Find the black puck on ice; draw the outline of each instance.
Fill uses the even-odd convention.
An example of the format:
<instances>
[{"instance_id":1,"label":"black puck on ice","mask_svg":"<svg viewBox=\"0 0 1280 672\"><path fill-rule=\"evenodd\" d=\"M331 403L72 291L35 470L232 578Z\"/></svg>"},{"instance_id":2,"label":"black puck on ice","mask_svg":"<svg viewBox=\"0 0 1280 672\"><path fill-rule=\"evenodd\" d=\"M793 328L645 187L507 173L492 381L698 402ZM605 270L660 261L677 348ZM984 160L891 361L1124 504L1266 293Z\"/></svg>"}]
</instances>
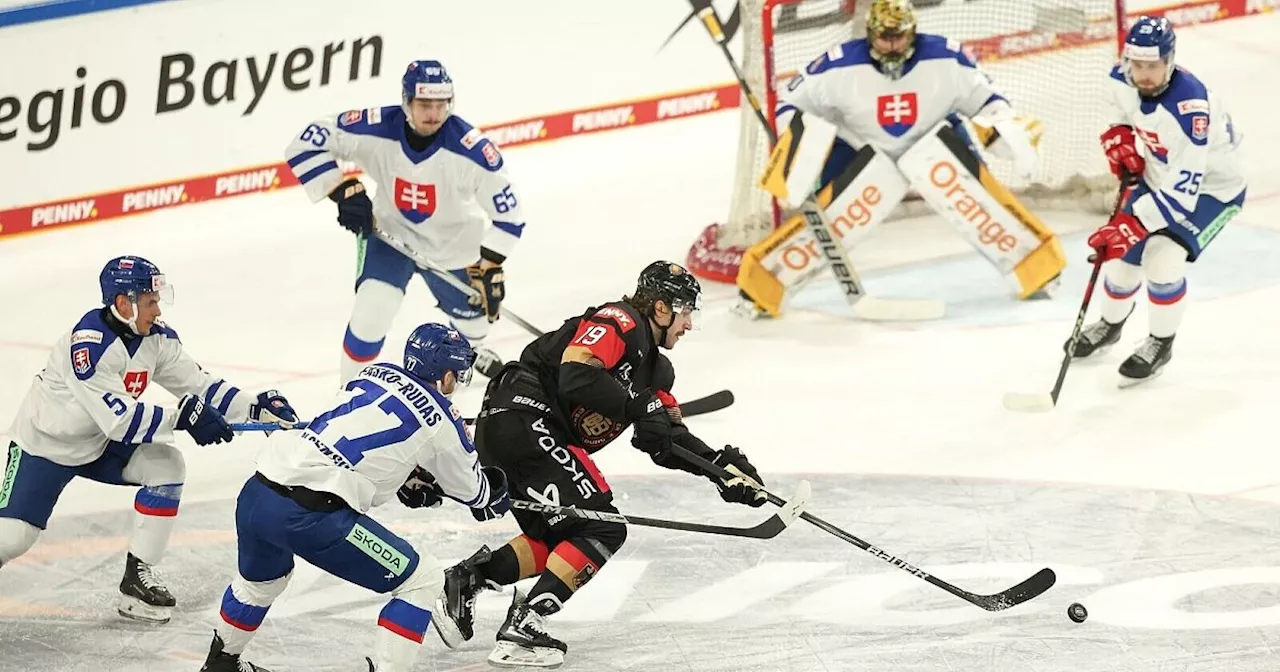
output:
<instances>
[{"instance_id":1,"label":"black puck on ice","mask_svg":"<svg viewBox=\"0 0 1280 672\"><path fill-rule=\"evenodd\" d=\"M1082 623L1088 618L1088 613L1084 605L1077 603L1073 603L1069 605L1067 612L1070 620L1076 623Z\"/></svg>"}]
</instances>

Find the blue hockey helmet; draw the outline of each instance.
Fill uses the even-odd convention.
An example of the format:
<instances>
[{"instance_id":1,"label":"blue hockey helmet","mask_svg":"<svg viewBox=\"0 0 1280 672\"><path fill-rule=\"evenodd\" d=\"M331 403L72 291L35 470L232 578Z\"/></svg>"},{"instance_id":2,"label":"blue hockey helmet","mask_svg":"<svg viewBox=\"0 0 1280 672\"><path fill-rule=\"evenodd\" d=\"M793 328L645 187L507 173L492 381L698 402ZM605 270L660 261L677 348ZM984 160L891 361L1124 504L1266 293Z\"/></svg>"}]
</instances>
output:
<instances>
[{"instance_id":1,"label":"blue hockey helmet","mask_svg":"<svg viewBox=\"0 0 1280 672\"><path fill-rule=\"evenodd\" d=\"M101 272L99 279L103 304L110 305L114 303L116 295L124 295L136 304L139 294L155 292L160 300L168 303L172 302L173 288L168 284L164 275L155 264L141 257L135 256L122 256L109 260Z\"/></svg>"},{"instance_id":2,"label":"blue hockey helmet","mask_svg":"<svg viewBox=\"0 0 1280 672\"><path fill-rule=\"evenodd\" d=\"M407 339L404 354L404 368L417 379L425 383L433 383L443 379L445 372L453 370L460 384L467 384L470 380L476 355L467 338L453 328L437 323L426 323L416 328Z\"/></svg>"},{"instance_id":3,"label":"blue hockey helmet","mask_svg":"<svg viewBox=\"0 0 1280 672\"><path fill-rule=\"evenodd\" d=\"M1131 73L1131 62L1136 61L1159 61L1164 63L1166 67L1165 81L1155 93L1163 90L1170 80L1175 67L1176 36L1172 25L1168 19L1161 17L1157 18L1143 15L1139 17L1127 33L1122 51L1122 69L1130 86L1136 86Z\"/></svg>"},{"instance_id":4,"label":"blue hockey helmet","mask_svg":"<svg viewBox=\"0 0 1280 672\"><path fill-rule=\"evenodd\" d=\"M417 99L440 100L449 100L451 109L454 96L453 82L446 69L441 62L434 60L415 60L409 64L402 78L402 100L406 105L412 100Z\"/></svg>"}]
</instances>

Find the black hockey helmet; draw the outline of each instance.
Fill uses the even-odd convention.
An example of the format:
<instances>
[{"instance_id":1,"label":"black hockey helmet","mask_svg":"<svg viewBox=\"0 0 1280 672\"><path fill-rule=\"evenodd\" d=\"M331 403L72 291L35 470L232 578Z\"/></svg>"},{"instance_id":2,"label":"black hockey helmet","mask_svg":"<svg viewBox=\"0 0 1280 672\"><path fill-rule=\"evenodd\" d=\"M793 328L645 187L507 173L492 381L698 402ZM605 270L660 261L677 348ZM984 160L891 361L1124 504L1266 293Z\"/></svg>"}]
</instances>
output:
<instances>
[{"instance_id":1,"label":"black hockey helmet","mask_svg":"<svg viewBox=\"0 0 1280 672\"><path fill-rule=\"evenodd\" d=\"M697 279L686 269L678 264L666 261L654 261L641 272L637 283L636 296L652 301L662 300L675 312L686 310L697 311L701 306L701 287Z\"/></svg>"}]
</instances>

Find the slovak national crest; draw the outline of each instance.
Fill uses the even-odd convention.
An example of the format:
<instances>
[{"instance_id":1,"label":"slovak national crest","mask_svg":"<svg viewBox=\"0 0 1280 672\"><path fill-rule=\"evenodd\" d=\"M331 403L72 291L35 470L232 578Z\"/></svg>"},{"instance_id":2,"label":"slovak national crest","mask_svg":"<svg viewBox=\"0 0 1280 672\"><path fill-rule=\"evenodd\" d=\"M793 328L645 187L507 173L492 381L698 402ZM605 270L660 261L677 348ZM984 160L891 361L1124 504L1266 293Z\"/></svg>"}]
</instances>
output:
<instances>
[{"instance_id":1,"label":"slovak national crest","mask_svg":"<svg viewBox=\"0 0 1280 672\"><path fill-rule=\"evenodd\" d=\"M883 95L877 98L877 121L886 132L894 137L900 137L906 133L915 125L918 115L918 101L917 94L913 92Z\"/></svg>"},{"instance_id":2,"label":"slovak national crest","mask_svg":"<svg viewBox=\"0 0 1280 672\"><path fill-rule=\"evenodd\" d=\"M436 186L432 184L423 185L410 182L400 178L396 178L394 184L396 207L406 219L416 224L422 223L434 214L437 205Z\"/></svg>"}]
</instances>

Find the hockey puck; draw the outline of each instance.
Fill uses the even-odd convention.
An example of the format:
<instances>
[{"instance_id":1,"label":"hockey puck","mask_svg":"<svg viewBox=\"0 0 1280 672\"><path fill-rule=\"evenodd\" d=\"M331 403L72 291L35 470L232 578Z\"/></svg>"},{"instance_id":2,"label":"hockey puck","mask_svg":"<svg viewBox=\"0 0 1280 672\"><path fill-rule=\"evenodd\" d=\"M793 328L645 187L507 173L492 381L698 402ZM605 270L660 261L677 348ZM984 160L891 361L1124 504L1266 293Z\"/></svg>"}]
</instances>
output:
<instances>
[{"instance_id":1,"label":"hockey puck","mask_svg":"<svg viewBox=\"0 0 1280 672\"><path fill-rule=\"evenodd\" d=\"M1083 623L1088 617L1088 613L1084 605L1077 603L1073 603L1069 605L1067 612L1070 620L1076 623Z\"/></svg>"}]
</instances>

